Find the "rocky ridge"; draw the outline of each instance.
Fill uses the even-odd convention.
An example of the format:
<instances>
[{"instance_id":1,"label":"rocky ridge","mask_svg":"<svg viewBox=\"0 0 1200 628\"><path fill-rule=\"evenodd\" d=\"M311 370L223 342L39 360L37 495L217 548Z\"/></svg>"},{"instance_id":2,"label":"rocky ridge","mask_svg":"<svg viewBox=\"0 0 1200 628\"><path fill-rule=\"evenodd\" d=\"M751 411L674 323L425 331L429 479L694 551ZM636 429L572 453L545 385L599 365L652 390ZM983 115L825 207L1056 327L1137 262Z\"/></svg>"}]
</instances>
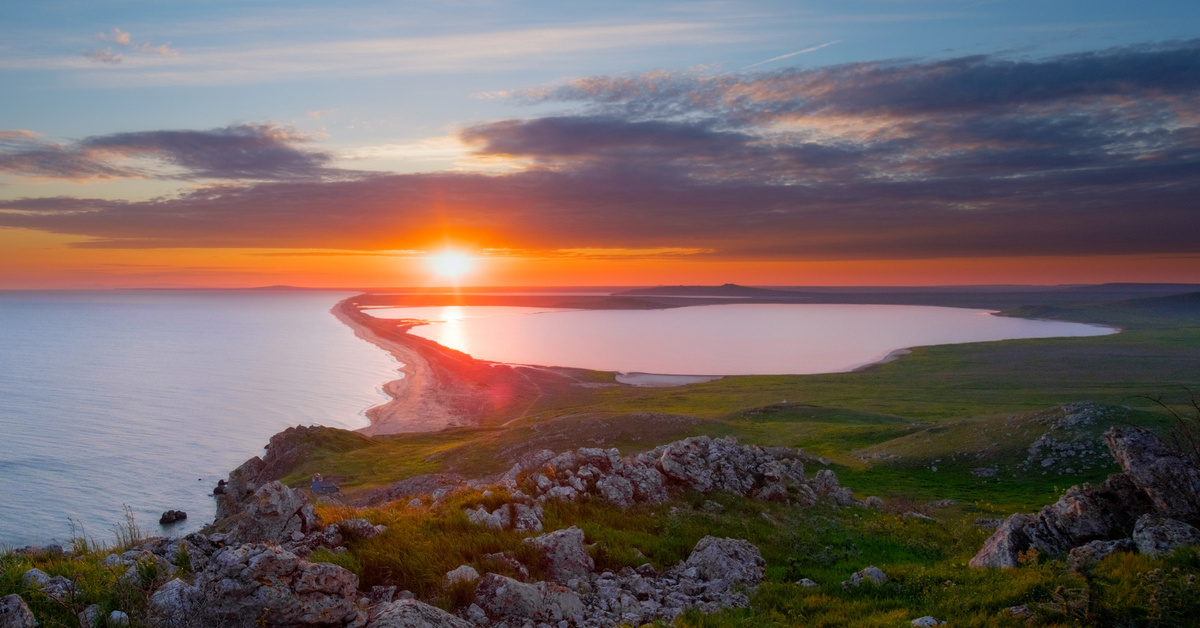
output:
<instances>
[{"instance_id":1,"label":"rocky ridge","mask_svg":"<svg viewBox=\"0 0 1200 628\"><path fill-rule=\"evenodd\" d=\"M1032 549L1051 556L1067 556L1069 563L1078 568L1084 568L1114 551L1137 550L1150 555L1161 555L1176 547L1200 541L1200 481L1200 470L1185 457L1167 447L1152 432L1138 427L1114 428L1104 433L1104 439L1112 456L1123 471L1109 476L1099 488L1086 484L1073 486L1056 502L1033 514L1014 514L1006 519L969 564L973 567L1013 568L1019 565L1022 553Z\"/></svg>"}]
</instances>

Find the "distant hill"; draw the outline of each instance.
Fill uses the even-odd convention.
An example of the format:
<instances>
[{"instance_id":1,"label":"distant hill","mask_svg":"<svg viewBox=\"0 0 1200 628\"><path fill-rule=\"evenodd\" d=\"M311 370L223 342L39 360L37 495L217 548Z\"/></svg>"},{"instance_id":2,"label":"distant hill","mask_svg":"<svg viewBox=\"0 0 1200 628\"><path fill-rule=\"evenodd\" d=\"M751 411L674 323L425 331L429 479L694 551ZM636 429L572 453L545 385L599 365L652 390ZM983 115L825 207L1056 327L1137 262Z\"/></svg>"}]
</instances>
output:
<instances>
[{"instance_id":1,"label":"distant hill","mask_svg":"<svg viewBox=\"0 0 1200 628\"><path fill-rule=\"evenodd\" d=\"M615 293L614 296L672 296L695 297L712 297L773 298L802 298L806 295L788 291L751 287L729 283L719 286L662 286L647 288L641 288Z\"/></svg>"}]
</instances>

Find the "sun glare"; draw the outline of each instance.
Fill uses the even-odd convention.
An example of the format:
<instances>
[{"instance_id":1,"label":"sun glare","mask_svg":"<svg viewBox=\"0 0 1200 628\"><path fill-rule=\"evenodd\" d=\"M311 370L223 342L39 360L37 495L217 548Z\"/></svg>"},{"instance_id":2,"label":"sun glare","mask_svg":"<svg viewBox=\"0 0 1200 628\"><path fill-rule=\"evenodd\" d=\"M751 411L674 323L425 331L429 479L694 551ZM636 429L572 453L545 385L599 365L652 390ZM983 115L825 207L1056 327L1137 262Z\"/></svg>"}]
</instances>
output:
<instances>
[{"instance_id":1,"label":"sun glare","mask_svg":"<svg viewBox=\"0 0 1200 628\"><path fill-rule=\"evenodd\" d=\"M452 250L446 250L434 255L429 258L432 269L438 275L453 280L458 280L472 269L473 259L464 252Z\"/></svg>"}]
</instances>

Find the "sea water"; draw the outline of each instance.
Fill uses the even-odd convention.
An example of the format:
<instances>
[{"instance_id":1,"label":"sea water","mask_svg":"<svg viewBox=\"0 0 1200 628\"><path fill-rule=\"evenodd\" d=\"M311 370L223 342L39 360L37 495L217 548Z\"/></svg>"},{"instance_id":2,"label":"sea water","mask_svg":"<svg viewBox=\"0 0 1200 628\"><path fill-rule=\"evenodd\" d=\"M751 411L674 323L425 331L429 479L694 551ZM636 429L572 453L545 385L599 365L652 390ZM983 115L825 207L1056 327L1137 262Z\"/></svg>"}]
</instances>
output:
<instances>
[{"instance_id":1,"label":"sea water","mask_svg":"<svg viewBox=\"0 0 1200 628\"><path fill-rule=\"evenodd\" d=\"M389 354L357 337L328 311L349 293L288 291L97 291L93 292L0 292L0 546L70 542L73 534L111 543L128 506L144 533L181 535L212 521L215 509L211 491L218 479L261 450L272 435L292 425L325 425L351 429L366 426L365 410L387 400L381 385L398 377L398 364ZM168 509L187 511L186 523L159 527L159 514Z\"/></svg>"}]
</instances>

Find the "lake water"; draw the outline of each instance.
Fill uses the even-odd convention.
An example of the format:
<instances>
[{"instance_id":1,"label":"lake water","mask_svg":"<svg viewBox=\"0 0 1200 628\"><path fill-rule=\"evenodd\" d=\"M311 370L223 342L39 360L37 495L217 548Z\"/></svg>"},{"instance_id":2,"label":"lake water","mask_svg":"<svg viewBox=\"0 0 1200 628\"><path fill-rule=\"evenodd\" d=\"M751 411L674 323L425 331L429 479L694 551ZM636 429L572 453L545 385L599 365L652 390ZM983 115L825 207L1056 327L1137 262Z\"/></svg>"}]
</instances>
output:
<instances>
[{"instance_id":1,"label":"lake water","mask_svg":"<svg viewBox=\"0 0 1200 628\"><path fill-rule=\"evenodd\" d=\"M319 424L353 429L367 425L363 411L386 400L380 386L397 376L398 363L385 352L360 339L328 313L332 305L350 293L234 291L105 291L101 292L0 292L0 544L15 546L70 540L69 516L82 524L87 534L104 543L113 541L112 525L121 520L127 503L144 531L162 535L157 516L169 508L188 511L188 520L169 529L171 534L189 531L212 521L215 509L210 493L217 480L251 456L259 455L270 436L289 426Z\"/></svg>"},{"instance_id":2,"label":"lake water","mask_svg":"<svg viewBox=\"0 0 1200 628\"><path fill-rule=\"evenodd\" d=\"M1011 339L1103 335L1115 332L1111 328L1073 323L1000 317L983 310L917 306L790 304L732 304L655 310L541 310L526 308L451 306L440 308L388 308L370 312L381 318L411 318L439 321L413 328L410 332L481 359L503 363L575 367L616 372L689 375L809 374L849 371L884 359L894 351L909 347Z\"/></svg>"}]
</instances>

